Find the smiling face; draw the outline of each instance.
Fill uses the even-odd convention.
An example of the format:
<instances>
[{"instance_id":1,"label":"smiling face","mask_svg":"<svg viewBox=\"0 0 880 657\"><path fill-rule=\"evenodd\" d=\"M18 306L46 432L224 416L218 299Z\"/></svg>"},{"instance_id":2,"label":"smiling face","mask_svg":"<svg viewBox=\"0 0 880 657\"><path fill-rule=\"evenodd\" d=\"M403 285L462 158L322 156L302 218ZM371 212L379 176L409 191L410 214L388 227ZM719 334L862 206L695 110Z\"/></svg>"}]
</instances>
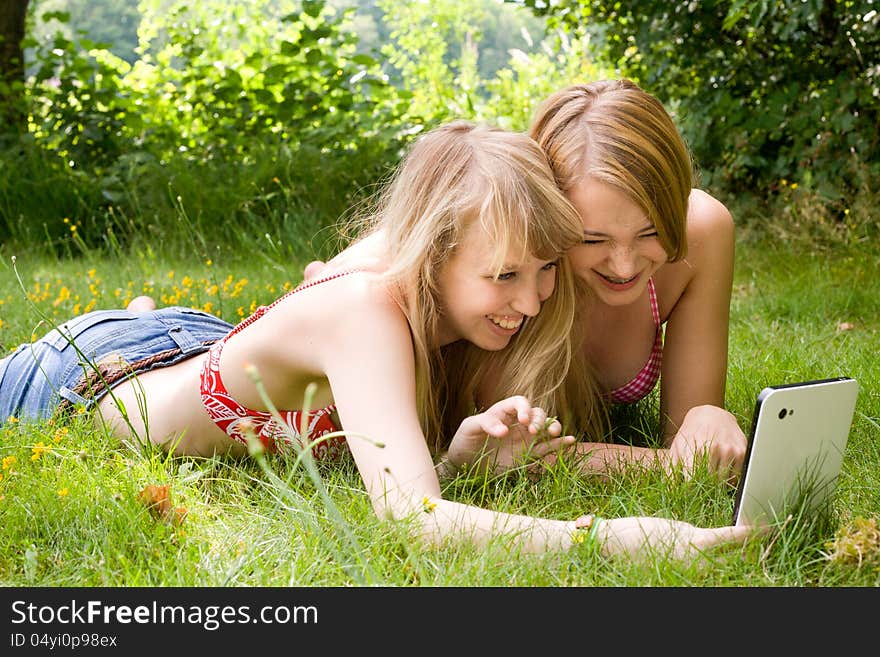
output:
<instances>
[{"instance_id":1,"label":"smiling face","mask_svg":"<svg viewBox=\"0 0 880 657\"><path fill-rule=\"evenodd\" d=\"M660 242L656 229L643 210L625 194L611 185L586 177L573 186L568 193L569 198L580 214L584 229L583 243L570 249L569 256L576 274L588 284L601 301L609 305L624 305L634 302L642 295L648 280L669 258Z\"/></svg>"},{"instance_id":2,"label":"smiling face","mask_svg":"<svg viewBox=\"0 0 880 657\"><path fill-rule=\"evenodd\" d=\"M468 340L480 348L492 351L503 349L521 328L526 319L537 315L543 303L554 291L556 272L556 261L541 260L529 255L524 256L519 248L509 248L500 271L496 267L497 257L493 241L477 221L471 221L454 252L442 266L438 279L440 309L439 344L448 344L460 339Z\"/></svg>"}]
</instances>

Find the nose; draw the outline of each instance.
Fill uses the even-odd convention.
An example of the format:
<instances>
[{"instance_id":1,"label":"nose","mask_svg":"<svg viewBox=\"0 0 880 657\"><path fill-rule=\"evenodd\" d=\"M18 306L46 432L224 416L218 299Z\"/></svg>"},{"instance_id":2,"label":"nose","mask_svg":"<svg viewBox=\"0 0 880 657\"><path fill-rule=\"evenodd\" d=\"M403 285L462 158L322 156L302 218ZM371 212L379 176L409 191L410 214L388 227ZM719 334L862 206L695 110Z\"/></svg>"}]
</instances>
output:
<instances>
[{"instance_id":1,"label":"nose","mask_svg":"<svg viewBox=\"0 0 880 657\"><path fill-rule=\"evenodd\" d=\"M616 245L609 254L608 259L608 266L610 271L613 275L622 279L626 279L631 277L637 272L637 255L635 251L632 247L625 245Z\"/></svg>"},{"instance_id":2,"label":"nose","mask_svg":"<svg viewBox=\"0 0 880 657\"><path fill-rule=\"evenodd\" d=\"M512 306L515 311L529 317L535 317L539 312L543 301L547 299L552 292L552 282L548 288L547 284L542 284L538 281L532 282L525 282L520 286L518 290Z\"/></svg>"}]
</instances>

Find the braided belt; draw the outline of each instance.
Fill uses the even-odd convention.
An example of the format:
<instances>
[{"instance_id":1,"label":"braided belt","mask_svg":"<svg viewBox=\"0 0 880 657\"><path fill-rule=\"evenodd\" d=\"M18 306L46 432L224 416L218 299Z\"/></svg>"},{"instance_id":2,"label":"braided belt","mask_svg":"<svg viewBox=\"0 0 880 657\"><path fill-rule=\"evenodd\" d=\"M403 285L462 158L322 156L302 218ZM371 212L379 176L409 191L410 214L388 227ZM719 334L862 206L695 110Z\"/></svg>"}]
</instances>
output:
<instances>
[{"instance_id":1,"label":"braided belt","mask_svg":"<svg viewBox=\"0 0 880 657\"><path fill-rule=\"evenodd\" d=\"M138 374L181 354L181 348L175 347L129 363L120 358L115 360L103 360L98 363L89 363L90 371L82 377L73 389L75 394L85 399L96 399L108 391L121 380ZM60 415L69 413L75 404L66 398L61 400L56 410L56 414ZM201 342L205 346L210 346L215 340Z\"/></svg>"}]
</instances>

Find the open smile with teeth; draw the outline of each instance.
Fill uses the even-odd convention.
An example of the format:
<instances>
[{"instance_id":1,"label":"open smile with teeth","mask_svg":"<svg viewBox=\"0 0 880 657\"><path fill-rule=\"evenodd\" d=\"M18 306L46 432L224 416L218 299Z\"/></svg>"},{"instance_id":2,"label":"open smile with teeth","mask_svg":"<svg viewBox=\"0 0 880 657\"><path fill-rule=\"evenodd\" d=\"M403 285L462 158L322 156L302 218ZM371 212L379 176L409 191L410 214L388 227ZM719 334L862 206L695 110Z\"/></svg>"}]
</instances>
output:
<instances>
[{"instance_id":1,"label":"open smile with teeth","mask_svg":"<svg viewBox=\"0 0 880 657\"><path fill-rule=\"evenodd\" d=\"M490 315L486 315L493 323L502 328L510 330L519 328L524 320L523 316L516 318L512 318L504 316Z\"/></svg>"},{"instance_id":2,"label":"open smile with teeth","mask_svg":"<svg viewBox=\"0 0 880 657\"><path fill-rule=\"evenodd\" d=\"M638 277L638 273L634 275L629 278L623 279L607 275L597 272L601 277L610 282L614 284L625 284L630 282L634 280Z\"/></svg>"}]
</instances>

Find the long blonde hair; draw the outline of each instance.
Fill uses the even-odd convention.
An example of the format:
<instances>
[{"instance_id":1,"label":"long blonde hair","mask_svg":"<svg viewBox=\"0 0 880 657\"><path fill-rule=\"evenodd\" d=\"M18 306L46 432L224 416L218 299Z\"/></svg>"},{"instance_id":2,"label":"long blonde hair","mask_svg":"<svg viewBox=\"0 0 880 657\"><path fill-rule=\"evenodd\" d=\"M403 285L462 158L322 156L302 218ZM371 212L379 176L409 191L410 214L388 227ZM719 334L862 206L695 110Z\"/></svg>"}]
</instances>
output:
<instances>
[{"instance_id":1,"label":"long blonde hair","mask_svg":"<svg viewBox=\"0 0 880 657\"><path fill-rule=\"evenodd\" d=\"M443 263L453 254L470 222L478 221L494 242L496 270L499 274L511 247L541 259L556 260L583 237L581 223L577 212L559 190L544 153L529 136L465 121L454 121L427 132L413 144L380 198L367 232L382 231L387 249L385 275L398 292L398 301L411 326L416 363L416 396L423 429L433 452L441 452L461 418L473 410L475 390L489 363L497 359L504 377L500 391L523 394L538 402L551 399L565 377L573 354L570 339L576 306L573 275L564 256L561 260L555 289L536 318L530 318L509 346L497 353L483 351L468 343L439 348L436 339L441 306L437 279Z\"/></svg>"}]
</instances>

